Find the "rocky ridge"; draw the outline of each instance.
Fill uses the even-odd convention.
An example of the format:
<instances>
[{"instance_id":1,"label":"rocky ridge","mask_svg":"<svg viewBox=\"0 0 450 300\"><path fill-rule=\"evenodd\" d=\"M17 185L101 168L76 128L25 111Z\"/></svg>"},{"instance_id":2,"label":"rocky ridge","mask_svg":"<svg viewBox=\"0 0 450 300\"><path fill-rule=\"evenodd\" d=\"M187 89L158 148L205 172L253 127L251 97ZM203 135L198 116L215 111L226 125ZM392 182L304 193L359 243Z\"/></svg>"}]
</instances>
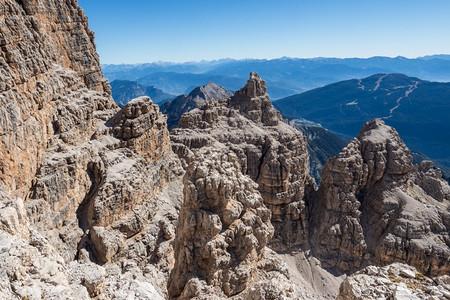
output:
<instances>
[{"instance_id":1,"label":"rocky ridge","mask_svg":"<svg viewBox=\"0 0 450 300\"><path fill-rule=\"evenodd\" d=\"M176 262L170 278L169 293L174 297L184 297L193 290L191 282L195 283L197 292L209 286L217 289L216 295L232 296L238 294L246 299L261 291L254 289L255 284L269 293L281 298L293 296L293 289L288 280L289 275L285 266L266 246L270 241L276 247L284 247L304 243L307 238L305 198L305 186L312 182L307 172L307 157L305 140L301 133L283 123L279 112L274 109L266 93L265 83L256 73L252 73L245 87L235 93L233 97L219 101L211 101L181 116L178 127L172 130L171 136L174 151L179 155L186 170L185 185L185 200L181 209L175 242L175 257L183 257ZM278 284L268 284L275 279Z\"/></svg>"},{"instance_id":2,"label":"rocky ridge","mask_svg":"<svg viewBox=\"0 0 450 300\"><path fill-rule=\"evenodd\" d=\"M179 122L179 128L175 128L171 134L174 151L179 154L186 167L194 160L195 152L199 149L206 147L212 147L216 148L225 147L237 155L241 169L242 174L249 176L258 186L258 190L264 200L264 204L272 211L272 223L275 228L275 237L273 244L278 243L279 248L301 244L307 240L308 231L307 227L305 195L307 189L312 189L312 180L307 171L308 159L305 139L301 133L282 122L282 118L278 111L274 109L266 92L265 83L256 73L252 73L245 87L235 93L233 97L219 101L209 102L197 109L183 115Z\"/></svg>"},{"instance_id":3,"label":"rocky ridge","mask_svg":"<svg viewBox=\"0 0 450 300\"><path fill-rule=\"evenodd\" d=\"M197 162L209 159L204 153L200 159L197 154L224 148L237 155L242 174L249 176L256 184L264 203L272 212L271 222L275 229L269 247L278 251L308 250L311 244L313 255L319 259L322 268L330 268L338 272L352 273L369 264L383 265L398 261L407 262L426 274L434 276L446 274L448 270L448 201L446 201L448 185L441 177L439 171L425 163L418 167L413 166L409 151L394 129L377 119L365 124L357 138L348 144L338 156L328 161L323 171L323 184L316 193L307 171L307 158L304 137L281 121L280 115L272 106L265 92L265 84L256 73L252 73L246 86L231 97L222 101L210 102L182 116L178 128L174 129L171 136L174 151L179 155L188 174ZM190 268L185 275L172 273L177 282L184 282L179 278L190 277L208 279L212 277L198 272L204 268L204 272L217 272L213 267ZM204 195L210 187L222 186L217 183L197 187L196 199L202 203L209 201ZM180 229L183 233L178 236L187 235L186 240L205 235ZM223 217L217 207L213 214L219 215L218 235L222 230ZM186 270L183 261L177 261L175 269ZM216 195L212 199L228 199L230 196ZM197 260L194 245L190 261ZM427 208L418 214L419 206ZM204 172L205 180L210 176L208 172ZM290 270L291 275L296 273L295 268ZM192 197L185 195L185 201ZM220 260L219 255L214 258Z\"/></svg>"}]
</instances>

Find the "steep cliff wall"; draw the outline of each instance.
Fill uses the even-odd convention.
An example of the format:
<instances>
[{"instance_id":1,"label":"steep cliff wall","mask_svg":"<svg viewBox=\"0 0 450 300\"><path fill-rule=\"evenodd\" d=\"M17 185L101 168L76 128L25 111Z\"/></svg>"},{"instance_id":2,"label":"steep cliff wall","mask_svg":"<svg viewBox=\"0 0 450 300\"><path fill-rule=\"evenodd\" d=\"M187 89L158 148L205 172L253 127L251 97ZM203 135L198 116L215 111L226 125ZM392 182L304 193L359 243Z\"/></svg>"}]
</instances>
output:
<instances>
[{"instance_id":1,"label":"steep cliff wall","mask_svg":"<svg viewBox=\"0 0 450 300\"><path fill-rule=\"evenodd\" d=\"M42 161L45 151L51 143L54 135L69 130L59 125L58 120L64 117L70 118L71 124L63 124L69 127L77 126L80 134L86 139L95 129L93 112L114 108L115 104L109 96L109 84L103 78L93 40L93 33L87 28L87 19L75 1L41 1L37 0L13 1L7 0L0 3L0 45L1 49L0 56L1 73L0 92L0 152L3 157L0 168L0 179L14 195L25 197ZM77 93L78 99L89 98L77 103L66 103L60 99ZM76 143L81 139L77 138L72 143Z\"/></svg>"},{"instance_id":2,"label":"steep cliff wall","mask_svg":"<svg viewBox=\"0 0 450 300\"><path fill-rule=\"evenodd\" d=\"M0 213L3 225L0 235L2 242L1 279L0 298L28 297L33 299L60 293L60 297L89 298L95 296L110 298L133 294L138 290L152 298L165 294L168 275L173 261L172 240L182 196L181 177L183 173L177 157L172 152L165 118L148 97L135 99L120 111L110 96L109 83L103 78L95 48L93 33L88 28L87 19L75 1L54 1L50 0L14 1L0 2L0 60L1 70L0 93ZM12 271L21 266L20 275ZM28 279L29 288L24 287ZM30 279L32 273L38 275Z\"/></svg>"}]
</instances>

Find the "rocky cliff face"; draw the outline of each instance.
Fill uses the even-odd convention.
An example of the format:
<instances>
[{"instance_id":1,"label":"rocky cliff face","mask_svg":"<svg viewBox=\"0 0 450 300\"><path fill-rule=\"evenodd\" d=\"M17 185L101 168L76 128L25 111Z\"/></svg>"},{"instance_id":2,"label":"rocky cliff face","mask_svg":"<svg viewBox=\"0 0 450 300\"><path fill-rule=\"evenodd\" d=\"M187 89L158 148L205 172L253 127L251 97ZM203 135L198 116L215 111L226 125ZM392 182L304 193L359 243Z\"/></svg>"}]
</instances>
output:
<instances>
[{"instance_id":1,"label":"rocky cliff face","mask_svg":"<svg viewBox=\"0 0 450 300\"><path fill-rule=\"evenodd\" d=\"M1 195L2 241L1 279L0 298L28 297L33 299L48 296L86 298L93 297L108 298L133 295L139 291L148 297L166 293L166 283L173 260L172 251L173 231L182 197L181 177L183 173L178 160L171 150L165 118L148 97L138 98L119 111L110 96L109 85L103 78L93 40L93 34L87 27L87 19L75 1L5 1L0 4L0 22L2 78L0 95ZM20 273L13 273L20 266Z\"/></svg>"},{"instance_id":2,"label":"rocky cliff face","mask_svg":"<svg viewBox=\"0 0 450 300\"><path fill-rule=\"evenodd\" d=\"M93 132L93 111L103 111L115 107L114 103L106 96L103 101L81 102L68 105L59 99L78 93L77 98L90 98L108 91L108 84L103 78L93 42L93 34L87 27L86 18L74 1L3 1L0 5L0 24L1 28L0 43L1 48L0 59L2 78L0 85L0 123L0 147L3 158L0 169L0 178L14 194L21 197L25 196L43 158L48 143L56 131L67 129L58 127L57 119L65 117L87 135Z\"/></svg>"},{"instance_id":3,"label":"rocky cliff face","mask_svg":"<svg viewBox=\"0 0 450 300\"><path fill-rule=\"evenodd\" d=\"M2 29L0 39L0 63L2 71L2 80L0 88L0 96L1 108L0 112L1 128L0 148L3 158L0 170L0 177L16 196L25 196L43 158L43 150L58 128L53 119L55 115L66 114L78 126L85 127L83 131L88 134L93 132L92 124L88 122L93 111L113 108L114 104L106 97L104 101L82 104L82 112L68 108L59 99L75 92L81 93L79 98L90 97L93 92L99 95L108 90L108 84L103 78L93 42L93 34L87 27L86 18L74 1L3 1L1 5L0 25Z\"/></svg>"},{"instance_id":4,"label":"rocky cliff face","mask_svg":"<svg viewBox=\"0 0 450 300\"><path fill-rule=\"evenodd\" d=\"M170 130L177 126L179 120L183 113L187 112L194 109L207 102L216 100L221 100L232 96L232 92L226 89L219 85L212 82L209 82L203 86L198 87L191 91L188 96L181 95L172 100L167 101L161 105L161 111L168 116L167 125Z\"/></svg>"},{"instance_id":5,"label":"rocky cliff face","mask_svg":"<svg viewBox=\"0 0 450 300\"><path fill-rule=\"evenodd\" d=\"M447 194L448 185L425 163L420 166L418 172L414 169L409 151L394 129L385 125L383 121L377 119L365 124L357 138L350 142L337 157L329 160L323 170L322 185L318 193L318 200L313 213L316 219L313 229L313 235L317 237L315 244L316 253L323 261L325 266L334 267L347 272L368 264L386 264L398 261L406 262L416 267L422 272L433 275L448 274L450 261L449 216L449 202L442 196Z\"/></svg>"},{"instance_id":6,"label":"rocky cliff face","mask_svg":"<svg viewBox=\"0 0 450 300\"><path fill-rule=\"evenodd\" d=\"M395 131L378 119L365 124L359 136L347 145L338 156L328 161L323 170L322 186L317 193L307 169L308 161L305 137L300 132L282 122L280 114L272 107L264 81L252 72L246 86L227 99L208 101L183 116L169 138L165 117L147 96L135 99L120 110L111 99L107 82L102 78L92 34L87 28L86 17L74 1L35 0L19 1L5 0L0 5L0 63L2 67L0 89L0 299L53 299L131 299L192 299L262 299L331 298L338 293L329 286L337 286L341 279L325 271L323 267L349 273L360 270L368 264L387 265L397 261L406 262L428 276L449 274L450 238L449 186L428 161L413 167L408 150ZM387 294L391 284L377 280L389 270L378 268L376 272L365 269L349 278L341 287L341 296L359 298L358 290L377 282ZM444 276L424 286L446 298L448 278ZM361 274L373 276L365 282L359 279ZM416 270L404 267L408 276ZM407 279L405 285L419 283Z\"/></svg>"},{"instance_id":7,"label":"rocky cliff face","mask_svg":"<svg viewBox=\"0 0 450 300\"><path fill-rule=\"evenodd\" d=\"M253 295L260 293L287 297L292 295L293 289L289 281L286 267L266 246L273 234L273 228L270 221L270 211L263 203L263 199L257 191L257 185L248 177L242 174L238 156L224 148L205 147L196 152L194 162L189 165L184 184L184 202L181 208L175 241L175 265L169 281L169 295L183 299L233 296L238 294L246 299L252 299ZM271 286L270 280L277 280L279 286Z\"/></svg>"}]
</instances>

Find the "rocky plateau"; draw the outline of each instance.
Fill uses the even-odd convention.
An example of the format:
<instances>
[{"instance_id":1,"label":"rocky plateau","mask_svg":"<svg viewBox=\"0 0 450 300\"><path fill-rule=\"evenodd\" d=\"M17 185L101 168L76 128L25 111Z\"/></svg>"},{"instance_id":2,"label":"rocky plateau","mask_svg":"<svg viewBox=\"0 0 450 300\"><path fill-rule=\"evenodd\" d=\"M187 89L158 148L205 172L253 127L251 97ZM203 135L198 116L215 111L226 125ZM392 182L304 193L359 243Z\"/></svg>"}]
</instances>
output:
<instances>
[{"instance_id":1,"label":"rocky plateau","mask_svg":"<svg viewBox=\"0 0 450 300\"><path fill-rule=\"evenodd\" d=\"M309 160L306 139L301 132L285 123L270 101L265 82L253 72L244 87L233 94L207 85L198 91L205 101L192 97L197 108L180 112L178 124L169 134L167 118L148 96L129 101L121 110L113 101L109 84L103 77L95 47L93 32L89 30L86 16L75 0L3 0L0 6L0 299L335 299L450 299L450 187L430 161L414 166L408 149L395 130L377 119L364 124L359 134L335 157L327 161L322 172L322 186L318 188L308 171Z\"/></svg>"}]
</instances>

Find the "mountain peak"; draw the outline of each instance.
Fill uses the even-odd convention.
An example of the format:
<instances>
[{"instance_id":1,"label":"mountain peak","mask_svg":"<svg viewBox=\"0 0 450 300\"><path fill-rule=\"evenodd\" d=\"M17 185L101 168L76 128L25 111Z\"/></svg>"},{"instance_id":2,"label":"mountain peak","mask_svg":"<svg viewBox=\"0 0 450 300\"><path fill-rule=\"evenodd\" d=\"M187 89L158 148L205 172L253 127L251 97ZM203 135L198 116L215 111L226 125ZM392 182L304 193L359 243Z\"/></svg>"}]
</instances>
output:
<instances>
[{"instance_id":1,"label":"mountain peak","mask_svg":"<svg viewBox=\"0 0 450 300\"><path fill-rule=\"evenodd\" d=\"M172 100L168 101L161 105L161 112L169 116L167 122L169 131L170 130L177 125L180 118L182 114L186 112L199 107L200 105L210 101L226 99L234 94L232 92L217 84L213 82L209 82L204 85L197 87L190 92L188 96L181 95Z\"/></svg>"},{"instance_id":2,"label":"mountain peak","mask_svg":"<svg viewBox=\"0 0 450 300\"><path fill-rule=\"evenodd\" d=\"M260 122L270 126L277 125L282 119L280 114L273 106L266 91L267 89L265 81L261 79L259 75L255 72L251 72L250 77L246 84L242 89L238 90L230 100L229 104L234 108L239 110L242 114L251 120L258 123Z\"/></svg>"},{"instance_id":3,"label":"mountain peak","mask_svg":"<svg viewBox=\"0 0 450 300\"><path fill-rule=\"evenodd\" d=\"M188 97L193 99L196 103L204 103L211 100L220 100L232 96L232 92L219 85L215 83L210 81L204 85L196 88L189 93Z\"/></svg>"},{"instance_id":4,"label":"mountain peak","mask_svg":"<svg viewBox=\"0 0 450 300\"><path fill-rule=\"evenodd\" d=\"M322 185L318 193L316 224L320 224L314 236L318 236L318 245L326 247L318 250L318 254L329 266L341 268L346 271L376 262L391 263L399 257L416 268L437 274L448 273L448 262L439 262L441 257L448 257L450 252L449 246L440 244L440 236L447 234L449 225L442 225L441 229L432 232L427 228L429 219L437 223L444 224L445 207L441 212L436 206L437 202L448 198L449 187L445 181L440 178L441 173L433 171L428 163L424 163L419 171L413 166L410 152L394 128L387 125L380 119L374 119L364 124L358 137L348 143L338 156L329 159L322 170ZM410 239L409 232L418 232L414 237L415 242L410 244L401 242ZM429 248L439 249L432 255L428 255Z\"/></svg>"},{"instance_id":5,"label":"mountain peak","mask_svg":"<svg viewBox=\"0 0 450 300\"><path fill-rule=\"evenodd\" d=\"M368 161L372 160L372 157L375 157L374 162L376 166L373 172L381 171L384 167L386 173L399 175L406 174L412 170L412 158L409 150L394 128L385 124L383 120L378 118L367 122L363 125L358 137L358 138L361 143L363 158ZM380 158L383 152L387 156L384 158ZM372 163L369 163L369 172L371 171ZM382 172L378 175L382 176Z\"/></svg>"},{"instance_id":6,"label":"mountain peak","mask_svg":"<svg viewBox=\"0 0 450 300\"><path fill-rule=\"evenodd\" d=\"M267 89L265 81L261 79L257 72L250 72L250 77L246 84L243 88L236 92L237 95L241 95L246 96L250 98L256 98L254 97L264 96L266 93Z\"/></svg>"},{"instance_id":7,"label":"mountain peak","mask_svg":"<svg viewBox=\"0 0 450 300\"><path fill-rule=\"evenodd\" d=\"M208 82L204 85L202 86L203 88L208 87L221 87L221 86L211 81Z\"/></svg>"},{"instance_id":8,"label":"mountain peak","mask_svg":"<svg viewBox=\"0 0 450 300\"><path fill-rule=\"evenodd\" d=\"M358 139L363 139L366 137L372 137L376 134L377 137L382 140L386 140L392 138L393 133L391 132L392 128L386 125L384 121L379 118L375 118L375 119L369 121L365 123L362 127L360 132L358 136Z\"/></svg>"}]
</instances>

